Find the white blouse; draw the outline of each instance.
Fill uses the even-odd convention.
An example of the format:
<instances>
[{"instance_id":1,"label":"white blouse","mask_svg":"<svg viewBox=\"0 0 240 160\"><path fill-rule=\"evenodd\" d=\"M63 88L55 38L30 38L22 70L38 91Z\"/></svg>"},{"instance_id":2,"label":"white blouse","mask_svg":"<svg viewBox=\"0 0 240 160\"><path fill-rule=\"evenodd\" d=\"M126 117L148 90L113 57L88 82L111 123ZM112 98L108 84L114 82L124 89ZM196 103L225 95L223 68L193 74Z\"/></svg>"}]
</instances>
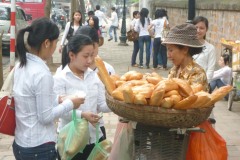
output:
<instances>
[{"instance_id":1,"label":"white blouse","mask_svg":"<svg viewBox=\"0 0 240 160\"><path fill-rule=\"evenodd\" d=\"M99 80L98 75L94 71L89 68L88 69L84 74L84 79L81 79L73 74L68 65L66 66L65 66L63 70L58 72L54 77L54 90L60 95L66 95L73 94L79 91L82 91L86 93L84 104L81 105L77 110L77 117L81 118L81 113L85 111L89 111L98 114L96 113L102 112L106 113L107 112L111 112L107 105L105 95L105 88L101 81ZM72 112L68 112L60 119L59 130L71 121L72 116ZM89 123L90 138L89 143L95 143L96 141L96 129ZM100 134L99 135L100 138L103 135L99 129Z\"/></svg>"},{"instance_id":2,"label":"white blouse","mask_svg":"<svg viewBox=\"0 0 240 160\"><path fill-rule=\"evenodd\" d=\"M73 104L71 100L66 100L62 103L58 105L58 99L57 95L53 92L53 85L54 81L51 73L49 69L45 63L42 59L32 54L27 53L27 61L26 66L20 68L18 67L15 68L14 78L14 82L13 91L15 103L16 124L15 135L15 139L16 143L22 147L35 147L48 142L56 141L56 135L55 120L63 115L73 109Z\"/></svg>"}]
</instances>

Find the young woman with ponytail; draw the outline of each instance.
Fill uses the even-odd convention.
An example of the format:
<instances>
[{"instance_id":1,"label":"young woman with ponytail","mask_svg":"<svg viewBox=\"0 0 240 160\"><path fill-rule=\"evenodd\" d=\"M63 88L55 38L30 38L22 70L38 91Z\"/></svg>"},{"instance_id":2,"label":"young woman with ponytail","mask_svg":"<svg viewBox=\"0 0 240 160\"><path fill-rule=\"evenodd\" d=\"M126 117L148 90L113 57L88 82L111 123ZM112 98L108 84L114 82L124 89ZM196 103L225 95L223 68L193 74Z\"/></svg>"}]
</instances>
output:
<instances>
[{"instance_id":1,"label":"young woman with ponytail","mask_svg":"<svg viewBox=\"0 0 240 160\"><path fill-rule=\"evenodd\" d=\"M46 17L34 20L31 25L19 31L17 38L17 52L19 57L20 65L15 65L14 82L13 90L15 103L16 124L15 135L13 145L13 152L16 160L30 160L34 159L55 160L57 155L55 149L56 135L55 120L60 117L65 113L80 107L80 105L84 103L84 99L77 97L61 97L54 94L53 89L54 80L48 67L45 63L46 60L51 57L55 50L58 39L59 33L58 27Z\"/></svg>"}]
</instances>

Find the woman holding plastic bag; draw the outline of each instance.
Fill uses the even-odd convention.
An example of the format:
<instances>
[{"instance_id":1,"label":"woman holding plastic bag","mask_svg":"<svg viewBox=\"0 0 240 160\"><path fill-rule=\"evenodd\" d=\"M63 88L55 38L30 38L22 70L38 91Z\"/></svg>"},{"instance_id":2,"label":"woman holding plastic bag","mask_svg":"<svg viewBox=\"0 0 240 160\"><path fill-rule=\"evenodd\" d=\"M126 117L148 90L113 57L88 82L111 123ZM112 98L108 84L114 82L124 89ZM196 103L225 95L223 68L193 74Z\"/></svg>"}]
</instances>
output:
<instances>
[{"instance_id":1,"label":"woman holding plastic bag","mask_svg":"<svg viewBox=\"0 0 240 160\"><path fill-rule=\"evenodd\" d=\"M89 126L90 138L88 144L83 151L83 153L79 153L71 159L73 160L82 159L87 159L89 155L94 147L96 141L96 128L93 126L99 121L100 117L96 114L99 112L111 112L106 103L105 92L104 87L102 83L99 79L97 74L89 68L90 65L94 59L94 45L92 40L88 36L80 35L76 35L71 38L68 44L64 48L63 53L66 59L62 65L63 70L59 72L54 76L55 82L54 88L57 93L63 95L73 91L75 92L82 91L86 94L85 103L81 107L83 108L80 110L76 110L76 116L79 118L84 118L90 122ZM59 127L60 131L65 125L71 121L72 114L66 113L60 120ZM101 129L99 131L100 142L104 139Z\"/></svg>"}]
</instances>

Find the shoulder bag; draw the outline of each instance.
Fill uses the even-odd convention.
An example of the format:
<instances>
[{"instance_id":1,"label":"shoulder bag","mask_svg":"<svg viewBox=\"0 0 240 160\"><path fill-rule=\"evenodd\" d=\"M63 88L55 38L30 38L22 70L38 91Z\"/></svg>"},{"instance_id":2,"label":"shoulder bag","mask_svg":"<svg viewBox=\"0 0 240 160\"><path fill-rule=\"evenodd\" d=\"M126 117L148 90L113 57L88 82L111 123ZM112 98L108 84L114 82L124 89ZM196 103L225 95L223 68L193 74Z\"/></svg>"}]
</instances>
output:
<instances>
[{"instance_id":1,"label":"shoulder bag","mask_svg":"<svg viewBox=\"0 0 240 160\"><path fill-rule=\"evenodd\" d=\"M13 68L5 80L0 92L0 133L6 134L9 135L14 136L15 128L16 128L15 113L15 107L13 95L12 96L13 90L14 72L14 68Z\"/></svg>"},{"instance_id":2,"label":"shoulder bag","mask_svg":"<svg viewBox=\"0 0 240 160\"><path fill-rule=\"evenodd\" d=\"M68 33L66 38L69 42L70 38L74 35L73 34L74 31L72 21L70 24Z\"/></svg>"}]
</instances>

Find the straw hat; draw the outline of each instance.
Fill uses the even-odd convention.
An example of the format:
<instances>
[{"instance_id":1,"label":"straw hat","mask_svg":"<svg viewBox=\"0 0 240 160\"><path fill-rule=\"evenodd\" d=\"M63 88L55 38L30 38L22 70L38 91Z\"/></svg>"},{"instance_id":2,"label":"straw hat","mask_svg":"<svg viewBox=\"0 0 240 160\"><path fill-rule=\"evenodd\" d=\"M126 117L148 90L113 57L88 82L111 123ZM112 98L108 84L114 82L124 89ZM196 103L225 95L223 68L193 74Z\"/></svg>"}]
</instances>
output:
<instances>
[{"instance_id":1,"label":"straw hat","mask_svg":"<svg viewBox=\"0 0 240 160\"><path fill-rule=\"evenodd\" d=\"M192 47L197 48L203 47L203 44L198 40L197 35L197 30L195 26L192 24L186 23L184 24L178 25L172 28L168 33L164 39L162 43L163 44L175 44Z\"/></svg>"}]
</instances>

